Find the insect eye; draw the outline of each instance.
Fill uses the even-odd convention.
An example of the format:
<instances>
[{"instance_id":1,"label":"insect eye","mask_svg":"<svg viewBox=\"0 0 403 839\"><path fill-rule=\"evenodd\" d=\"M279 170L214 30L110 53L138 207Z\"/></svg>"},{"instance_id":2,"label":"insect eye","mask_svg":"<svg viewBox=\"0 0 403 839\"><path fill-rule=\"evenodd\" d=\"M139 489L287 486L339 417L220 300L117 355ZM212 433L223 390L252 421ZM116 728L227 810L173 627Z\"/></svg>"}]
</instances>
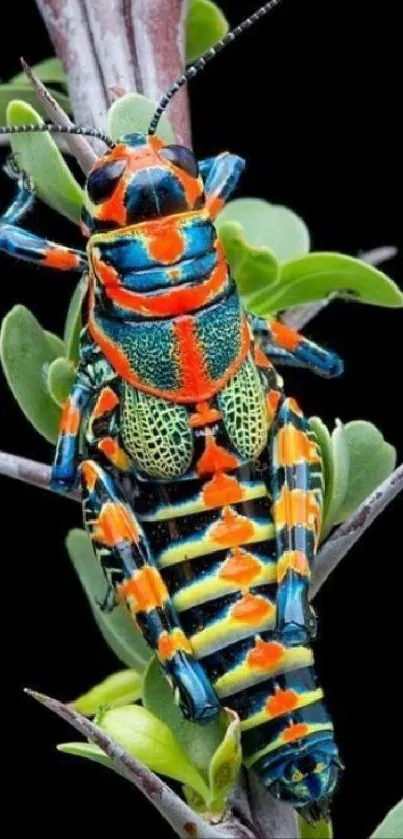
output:
<instances>
[{"instance_id":1,"label":"insect eye","mask_svg":"<svg viewBox=\"0 0 403 839\"><path fill-rule=\"evenodd\" d=\"M164 146L159 153L161 157L182 169L190 176L197 178L199 173L198 163L191 150L184 146L178 145L172 145L168 146Z\"/></svg>"},{"instance_id":2,"label":"insect eye","mask_svg":"<svg viewBox=\"0 0 403 839\"><path fill-rule=\"evenodd\" d=\"M95 204L100 203L110 196L113 192L119 179L124 171L126 164L124 160L116 160L108 163L94 170L90 175L87 182L87 191L91 201Z\"/></svg>"}]
</instances>

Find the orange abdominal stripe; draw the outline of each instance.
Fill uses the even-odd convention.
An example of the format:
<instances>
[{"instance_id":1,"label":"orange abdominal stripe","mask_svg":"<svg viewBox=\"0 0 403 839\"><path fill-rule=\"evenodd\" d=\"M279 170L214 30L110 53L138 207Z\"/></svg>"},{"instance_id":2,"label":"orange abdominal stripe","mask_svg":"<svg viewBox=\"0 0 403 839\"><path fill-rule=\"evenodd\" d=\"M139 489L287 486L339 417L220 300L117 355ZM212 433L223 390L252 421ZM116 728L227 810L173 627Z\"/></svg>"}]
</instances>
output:
<instances>
[{"instance_id":1,"label":"orange abdominal stripe","mask_svg":"<svg viewBox=\"0 0 403 839\"><path fill-rule=\"evenodd\" d=\"M292 724L283 732L282 737L283 741L288 743L302 738L306 736L309 732L309 725L302 723L295 723L297 724Z\"/></svg>"},{"instance_id":2,"label":"orange abdominal stripe","mask_svg":"<svg viewBox=\"0 0 403 839\"><path fill-rule=\"evenodd\" d=\"M261 563L251 554L238 547L235 547L228 558L224 563L219 572L219 577L227 582L231 582L237 584L242 587L250 585L260 572L261 568Z\"/></svg>"},{"instance_id":3,"label":"orange abdominal stripe","mask_svg":"<svg viewBox=\"0 0 403 839\"><path fill-rule=\"evenodd\" d=\"M210 532L211 539L223 548L235 547L240 545L251 538L254 533L254 525L248 518L237 513L229 507L224 507L222 514L222 519L211 527Z\"/></svg>"},{"instance_id":4,"label":"orange abdominal stripe","mask_svg":"<svg viewBox=\"0 0 403 839\"><path fill-rule=\"evenodd\" d=\"M273 611L273 606L262 596L246 593L235 605L231 610L231 617L239 621L247 623L254 624L268 617Z\"/></svg>"},{"instance_id":5,"label":"orange abdominal stripe","mask_svg":"<svg viewBox=\"0 0 403 839\"><path fill-rule=\"evenodd\" d=\"M239 464L237 457L216 443L213 433L209 430L206 430L205 445L205 451L198 461L196 467L197 472L200 477L222 471L232 470L237 468Z\"/></svg>"},{"instance_id":6,"label":"orange abdominal stripe","mask_svg":"<svg viewBox=\"0 0 403 839\"><path fill-rule=\"evenodd\" d=\"M279 643L274 641L266 642L259 638L258 637L254 649L249 652L247 656L247 662L250 668L263 669L263 670L273 668L283 660L285 653L285 648Z\"/></svg>"},{"instance_id":7,"label":"orange abdominal stripe","mask_svg":"<svg viewBox=\"0 0 403 839\"><path fill-rule=\"evenodd\" d=\"M236 478L231 477L219 471L204 487L202 491L203 501L207 507L217 507L239 502L242 500L244 494L242 488Z\"/></svg>"},{"instance_id":8,"label":"orange abdominal stripe","mask_svg":"<svg viewBox=\"0 0 403 839\"><path fill-rule=\"evenodd\" d=\"M133 605L135 612L149 611L156 608L161 608L169 597L167 590L157 569L145 565L145 567L134 573L133 577L119 586L119 595L123 598L134 601Z\"/></svg>"},{"instance_id":9,"label":"orange abdominal stripe","mask_svg":"<svg viewBox=\"0 0 403 839\"><path fill-rule=\"evenodd\" d=\"M279 430L277 440L277 460L279 466L291 466L304 460L310 463L320 463L321 459L315 442L308 437L304 432L297 429L291 425L287 425Z\"/></svg>"},{"instance_id":10,"label":"orange abdominal stripe","mask_svg":"<svg viewBox=\"0 0 403 839\"><path fill-rule=\"evenodd\" d=\"M298 707L299 701L299 694L293 690L282 690L277 687L275 694L269 697L265 707L268 714L272 717L276 717L288 713Z\"/></svg>"},{"instance_id":11,"label":"orange abdominal stripe","mask_svg":"<svg viewBox=\"0 0 403 839\"><path fill-rule=\"evenodd\" d=\"M77 267L79 264L80 260L79 256L66 249L59 248L56 250L48 250L45 254L43 261L43 264L48 267L52 267L63 270L70 270Z\"/></svg>"},{"instance_id":12,"label":"orange abdominal stripe","mask_svg":"<svg viewBox=\"0 0 403 839\"><path fill-rule=\"evenodd\" d=\"M119 502L116 503L108 501L103 505L93 531L91 538L102 543L109 547L113 547L125 540L138 544L139 532L134 519L125 505Z\"/></svg>"}]
</instances>

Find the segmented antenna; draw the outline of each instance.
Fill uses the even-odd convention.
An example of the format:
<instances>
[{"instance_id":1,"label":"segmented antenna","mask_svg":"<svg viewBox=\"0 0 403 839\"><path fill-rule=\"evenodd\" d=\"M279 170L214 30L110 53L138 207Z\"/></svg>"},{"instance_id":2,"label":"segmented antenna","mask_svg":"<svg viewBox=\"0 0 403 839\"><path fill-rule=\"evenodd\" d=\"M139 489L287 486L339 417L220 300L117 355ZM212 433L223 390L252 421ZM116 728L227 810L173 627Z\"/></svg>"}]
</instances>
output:
<instances>
[{"instance_id":1,"label":"segmented antenna","mask_svg":"<svg viewBox=\"0 0 403 839\"><path fill-rule=\"evenodd\" d=\"M154 114L149 126L148 132L149 136L155 134L160 119L173 97L186 82L194 77L199 71L203 70L207 62L216 56L219 52L236 38L273 9L280 4L281 0L272 0L261 6L257 11L232 30L212 47L205 52L198 60L188 67L184 73L175 81L162 98Z\"/></svg>"},{"instance_id":2,"label":"segmented antenna","mask_svg":"<svg viewBox=\"0 0 403 839\"><path fill-rule=\"evenodd\" d=\"M44 132L90 136L100 140L111 149L115 147L115 143L104 133L94 128L87 128L73 125L69 126L58 125L51 123L47 124L34 124L16 125L0 126L0 135L24 133L39 133Z\"/></svg>"}]
</instances>

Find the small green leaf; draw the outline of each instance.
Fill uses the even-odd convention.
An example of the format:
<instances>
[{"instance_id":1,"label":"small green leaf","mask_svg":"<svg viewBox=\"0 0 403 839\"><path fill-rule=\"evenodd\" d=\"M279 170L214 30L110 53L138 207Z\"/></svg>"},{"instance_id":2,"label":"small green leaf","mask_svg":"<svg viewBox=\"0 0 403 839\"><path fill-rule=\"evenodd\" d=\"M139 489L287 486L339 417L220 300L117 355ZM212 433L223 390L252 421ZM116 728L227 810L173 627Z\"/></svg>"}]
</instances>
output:
<instances>
[{"instance_id":1,"label":"small green leaf","mask_svg":"<svg viewBox=\"0 0 403 839\"><path fill-rule=\"evenodd\" d=\"M142 133L147 134L149 124L158 104L140 94L131 93L123 96L116 100L112 105L109 110L107 118L107 132L113 140L117 140L125 134L136 133ZM160 121L156 133L158 137L170 145L175 142L175 135L169 122L164 115Z\"/></svg>"},{"instance_id":2,"label":"small green leaf","mask_svg":"<svg viewBox=\"0 0 403 839\"><path fill-rule=\"evenodd\" d=\"M116 764L96 745L84 741L82 742L75 742L59 744L56 747L59 752L86 758L102 765L116 772L120 775L123 774L116 768Z\"/></svg>"},{"instance_id":3,"label":"small green leaf","mask_svg":"<svg viewBox=\"0 0 403 839\"><path fill-rule=\"evenodd\" d=\"M51 352L55 358L64 355L64 345L62 339L58 336L51 332L45 330L44 332L47 341L50 347Z\"/></svg>"},{"instance_id":4,"label":"small green leaf","mask_svg":"<svg viewBox=\"0 0 403 839\"><path fill-rule=\"evenodd\" d=\"M84 275L79 281L70 301L65 323L64 334L64 350L66 355L73 363L77 364L79 359L79 347L80 333L83 325L82 320L82 307L88 288L88 278Z\"/></svg>"},{"instance_id":5,"label":"small green leaf","mask_svg":"<svg viewBox=\"0 0 403 839\"><path fill-rule=\"evenodd\" d=\"M402 839L403 835L403 799L393 808L389 812L385 818L377 828L370 838L372 839Z\"/></svg>"},{"instance_id":6,"label":"small green leaf","mask_svg":"<svg viewBox=\"0 0 403 839\"><path fill-rule=\"evenodd\" d=\"M24 414L38 432L52 443L56 442L60 418L60 410L53 402L47 390L46 377L48 366L54 359L55 355L50 340L32 313L22 305L16 305L3 320L0 335L0 356L6 380L15 398Z\"/></svg>"},{"instance_id":7,"label":"small green leaf","mask_svg":"<svg viewBox=\"0 0 403 839\"><path fill-rule=\"evenodd\" d=\"M161 666L154 656L149 663L145 676L143 687L143 703L148 710L169 726L183 747L192 762L207 780L210 763L222 740L223 732L222 724L219 718L202 726L184 719L182 714L174 699L172 690L163 674Z\"/></svg>"},{"instance_id":8,"label":"small green leaf","mask_svg":"<svg viewBox=\"0 0 403 839\"><path fill-rule=\"evenodd\" d=\"M78 712L86 716L93 716L105 707L112 708L119 707L137 701L141 698L142 679L141 675L135 670L131 669L127 669L115 673L110 676L71 703L72 707Z\"/></svg>"},{"instance_id":9,"label":"small green leaf","mask_svg":"<svg viewBox=\"0 0 403 839\"><path fill-rule=\"evenodd\" d=\"M7 107L12 100L21 100L35 108L38 114L43 117L47 117L46 112L35 91L29 84L25 85L22 81L8 83L0 85L0 121L3 125L6 121ZM70 101L66 95L58 92L51 88L48 88L49 92L67 114L71 114L72 112Z\"/></svg>"},{"instance_id":10,"label":"small green leaf","mask_svg":"<svg viewBox=\"0 0 403 839\"><path fill-rule=\"evenodd\" d=\"M55 56L40 62L31 68L38 77L44 82L55 82L66 85L66 77L61 60ZM31 83L25 72L20 72L8 80L13 83L21 83L30 87Z\"/></svg>"},{"instance_id":11,"label":"small green leaf","mask_svg":"<svg viewBox=\"0 0 403 839\"><path fill-rule=\"evenodd\" d=\"M28 133L9 137L14 154L16 154L19 166L31 176L39 196L54 209L75 223L79 224L82 202L82 190L69 169L52 137L47 133L40 134ZM20 125L30 123L39 124L43 122L37 111L23 101L13 100L7 107L7 125Z\"/></svg>"},{"instance_id":12,"label":"small green leaf","mask_svg":"<svg viewBox=\"0 0 403 839\"><path fill-rule=\"evenodd\" d=\"M66 548L87 597L98 627L106 642L115 654L127 667L142 672L152 653L146 644L127 611L120 605L110 612L102 611L96 603L105 597L106 583L105 578L93 550L90 538L83 529L74 529L69 532L66 541Z\"/></svg>"},{"instance_id":13,"label":"small green leaf","mask_svg":"<svg viewBox=\"0 0 403 839\"><path fill-rule=\"evenodd\" d=\"M227 726L224 737L213 756L209 768L209 785L210 791L209 810L214 813L222 814L226 808L229 796L237 781L242 763L242 755L240 729L240 721L238 715L229 709L225 709L227 717Z\"/></svg>"},{"instance_id":14,"label":"small green leaf","mask_svg":"<svg viewBox=\"0 0 403 839\"><path fill-rule=\"evenodd\" d=\"M203 797L208 797L208 789L200 774L190 761L182 747L168 726L146 709L137 705L130 705L108 711L101 715L97 723L99 728L104 731L129 754L136 757L153 771L188 785L194 789Z\"/></svg>"},{"instance_id":15,"label":"small green leaf","mask_svg":"<svg viewBox=\"0 0 403 839\"><path fill-rule=\"evenodd\" d=\"M262 292L253 299L253 312L262 315L268 314L298 305L325 298L331 294L358 302L387 307L403 307L403 294L392 280L375 267L352 257L336 253L314 252L301 257L291 259L281 265L277 282Z\"/></svg>"},{"instance_id":16,"label":"small green leaf","mask_svg":"<svg viewBox=\"0 0 403 839\"><path fill-rule=\"evenodd\" d=\"M313 824L307 822L302 816L298 816L298 820L300 836L300 839L333 839L333 831L331 821L327 821L321 820Z\"/></svg>"},{"instance_id":17,"label":"small green leaf","mask_svg":"<svg viewBox=\"0 0 403 839\"><path fill-rule=\"evenodd\" d=\"M351 515L370 493L390 475L395 467L397 458L397 453L395 448L384 440L383 435L372 423L361 420L348 422L344 427L344 434L349 453L350 467L349 481L342 502L337 509L336 523L342 522Z\"/></svg>"},{"instance_id":18,"label":"small green leaf","mask_svg":"<svg viewBox=\"0 0 403 839\"><path fill-rule=\"evenodd\" d=\"M221 10L210 0L191 0L187 17L186 30L186 58L188 63L193 62L225 35L229 29L229 24Z\"/></svg>"},{"instance_id":19,"label":"small green leaf","mask_svg":"<svg viewBox=\"0 0 403 839\"><path fill-rule=\"evenodd\" d=\"M326 516L323 521L322 532L322 539L326 536L337 521L340 508L344 500L350 480L350 459L349 450L345 433L345 426L338 420L336 420L336 426L331 435L332 455L332 464L328 479L327 491L328 495L328 506Z\"/></svg>"},{"instance_id":20,"label":"small green leaf","mask_svg":"<svg viewBox=\"0 0 403 839\"><path fill-rule=\"evenodd\" d=\"M248 308L253 301L253 295L261 292L262 288L268 287L278 278L279 264L274 252L265 247L253 247L246 242L241 225L235 222L227 221L220 226L219 237L224 247L231 271L243 300L244 305Z\"/></svg>"},{"instance_id":21,"label":"small green leaf","mask_svg":"<svg viewBox=\"0 0 403 839\"><path fill-rule=\"evenodd\" d=\"M64 404L69 396L75 380L75 369L73 364L64 357L60 357L53 360L49 366L47 374L47 385L49 393L56 404L61 408Z\"/></svg>"},{"instance_id":22,"label":"small green leaf","mask_svg":"<svg viewBox=\"0 0 403 839\"><path fill-rule=\"evenodd\" d=\"M216 223L219 234L223 223L231 221L241 225L244 237L248 245L257 248L265 247L274 252L279 261L289 260L309 253L310 243L309 233L304 221L290 209L284 206L272 204L262 199L250 198L239 198L228 202L218 215Z\"/></svg>"}]
</instances>

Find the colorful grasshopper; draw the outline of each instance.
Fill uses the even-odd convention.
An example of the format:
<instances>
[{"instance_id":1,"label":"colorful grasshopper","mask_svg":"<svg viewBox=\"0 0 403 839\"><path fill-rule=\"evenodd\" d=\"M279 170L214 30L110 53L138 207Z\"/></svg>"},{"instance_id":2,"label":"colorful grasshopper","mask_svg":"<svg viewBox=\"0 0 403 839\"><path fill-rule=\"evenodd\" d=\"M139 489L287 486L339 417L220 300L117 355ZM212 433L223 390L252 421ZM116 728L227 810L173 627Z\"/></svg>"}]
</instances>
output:
<instances>
[{"instance_id":1,"label":"colorful grasshopper","mask_svg":"<svg viewBox=\"0 0 403 839\"><path fill-rule=\"evenodd\" d=\"M235 710L242 721L244 762L257 772L273 794L314 818L326 812L341 767L330 721L315 674L311 641L315 634L315 619L307 597L311 565L318 545L323 497L322 461L315 436L296 401L285 396L273 362L303 366L328 377L342 373L341 359L279 323L252 316L243 307L213 223L237 183L245 161L226 152L198 163L189 148L165 144L154 135L158 120L176 90L227 42L269 10L270 2L205 55L171 87L157 110L147 135L131 134L114 143L99 132L73 127L67 131L102 137L109 148L90 173L85 186L81 228L88 241L85 254L37 237L17 225L33 203L32 185L19 173L17 197L0 221L0 248L16 257L63 270L87 273L90 305L80 344L80 360L72 392L64 408L52 474L52 488L65 493L81 481L85 525L108 581L105 610L123 601L160 661L185 716L201 723L211 719L223 704Z\"/></svg>"}]
</instances>

